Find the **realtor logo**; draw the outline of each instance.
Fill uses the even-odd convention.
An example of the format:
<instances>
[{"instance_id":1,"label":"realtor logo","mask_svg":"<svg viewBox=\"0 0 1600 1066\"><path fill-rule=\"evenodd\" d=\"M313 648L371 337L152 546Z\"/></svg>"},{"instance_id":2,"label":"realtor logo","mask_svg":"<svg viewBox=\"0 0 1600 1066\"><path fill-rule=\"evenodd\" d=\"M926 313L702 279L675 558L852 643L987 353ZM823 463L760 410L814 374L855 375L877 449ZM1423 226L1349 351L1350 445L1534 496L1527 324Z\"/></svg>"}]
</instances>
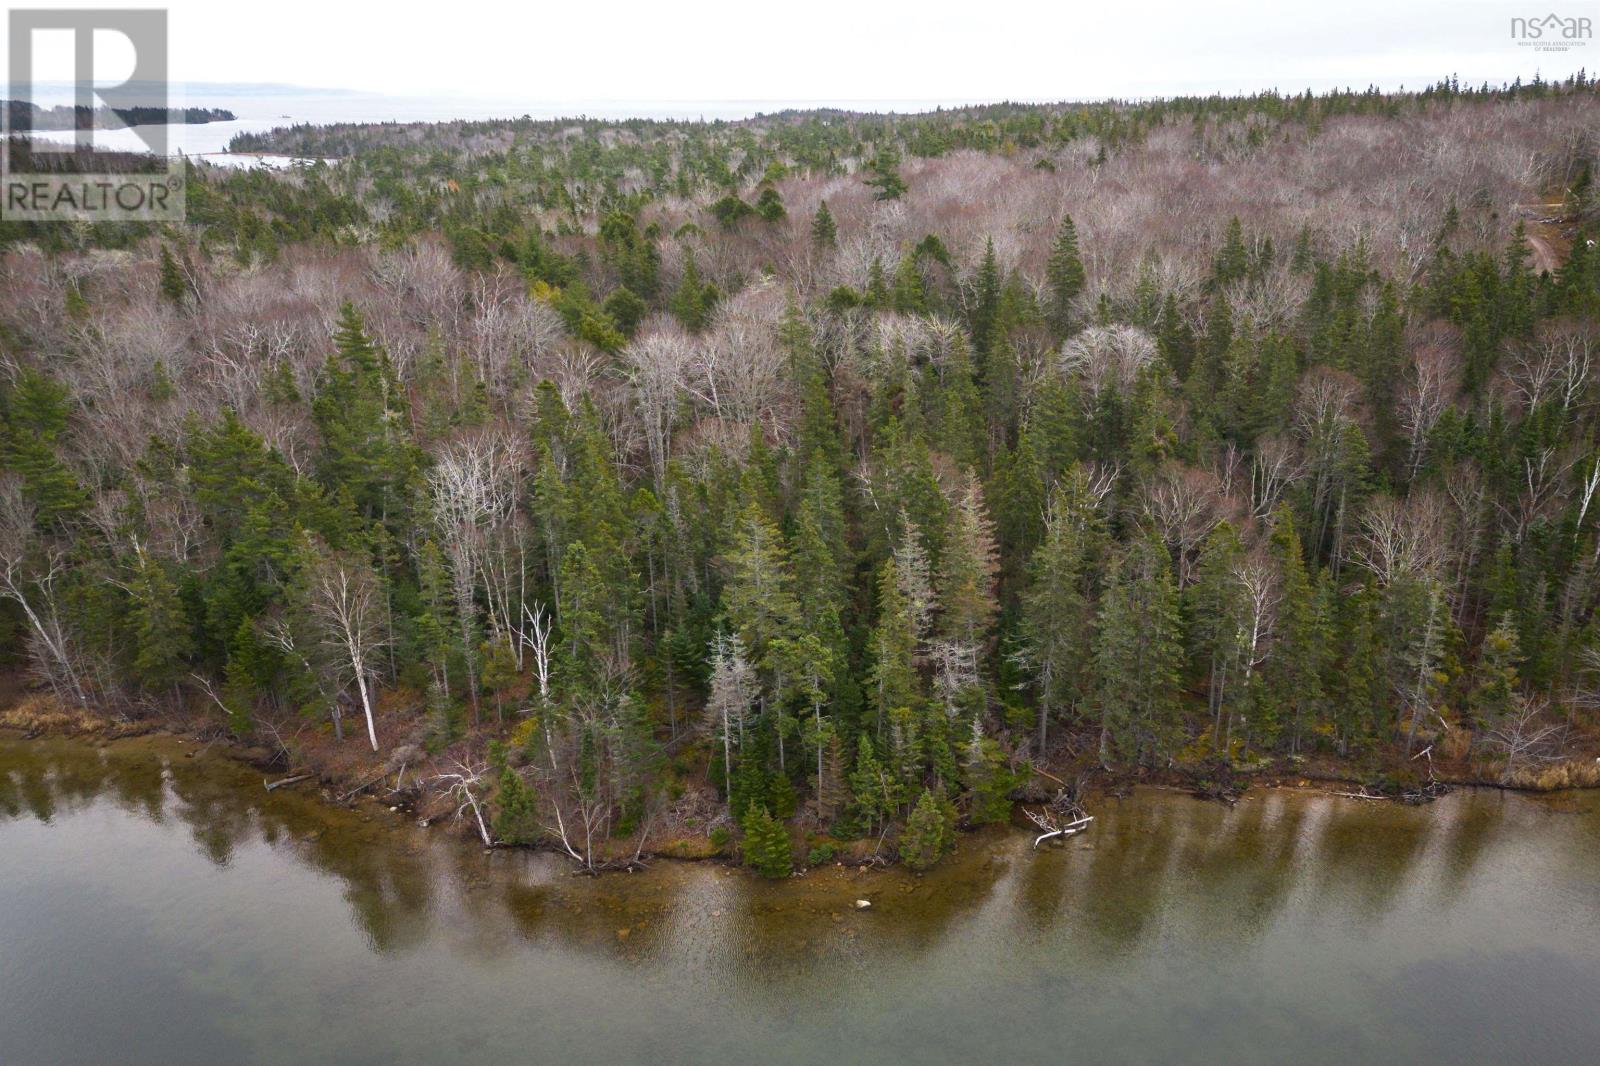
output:
<instances>
[{"instance_id":1,"label":"realtor logo","mask_svg":"<svg viewBox=\"0 0 1600 1066\"><path fill-rule=\"evenodd\" d=\"M9 92L1 114L4 136L0 143L0 219L23 222L64 221L174 222L184 218L184 161L169 154L170 86L168 78L168 13L162 9L16 9L8 13ZM40 107L37 94L35 51L44 32L71 39L71 106ZM119 84L99 84L95 77L96 33L121 34L133 48L134 63L131 75ZM96 135L115 128L133 132L135 151L108 151Z\"/></svg>"},{"instance_id":2,"label":"realtor logo","mask_svg":"<svg viewBox=\"0 0 1600 1066\"><path fill-rule=\"evenodd\" d=\"M1593 36L1592 18L1586 17L1565 17L1552 13L1542 17L1511 18L1511 37L1520 46L1544 52L1564 52L1585 45Z\"/></svg>"}]
</instances>

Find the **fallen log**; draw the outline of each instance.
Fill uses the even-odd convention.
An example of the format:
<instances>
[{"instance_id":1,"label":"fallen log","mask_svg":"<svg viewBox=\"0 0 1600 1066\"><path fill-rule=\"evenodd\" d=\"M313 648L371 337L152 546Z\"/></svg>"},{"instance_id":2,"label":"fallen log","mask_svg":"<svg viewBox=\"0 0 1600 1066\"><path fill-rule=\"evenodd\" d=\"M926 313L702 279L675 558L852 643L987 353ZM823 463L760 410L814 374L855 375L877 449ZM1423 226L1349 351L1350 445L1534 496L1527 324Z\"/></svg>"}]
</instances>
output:
<instances>
[{"instance_id":1,"label":"fallen log","mask_svg":"<svg viewBox=\"0 0 1600 1066\"><path fill-rule=\"evenodd\" d=\"M315 776L310 773L305 773L281 779L277 781L269 782L265 779L262 780L266 791L270 792L282 787L306 780L310 779Z\"/></svg>"},{"instance_id":2,"label":"fallen log","mask_svg":"<svg viewBox=\"0 0 1600 1066\"><path fill-rule=\"evenodd\" d=\"M1085 830L1094 819L1093 816L1084 816L1064 826L1048 831L1037 836L1032 844L1035 850L1043 841L1058 837L1063 838L1074 835Z\"/></svg>"},{"instance_id":3,"label":"fallen log","mask_svg":"<svg viewBox=\"0 0 1600 1066\"><path fill-rule=\"evenodd\" d=\"M344 802L382 780L389 771L385 770L378 775L362 783L339 797L339 802Z\"/></svg>"}]
</instances>

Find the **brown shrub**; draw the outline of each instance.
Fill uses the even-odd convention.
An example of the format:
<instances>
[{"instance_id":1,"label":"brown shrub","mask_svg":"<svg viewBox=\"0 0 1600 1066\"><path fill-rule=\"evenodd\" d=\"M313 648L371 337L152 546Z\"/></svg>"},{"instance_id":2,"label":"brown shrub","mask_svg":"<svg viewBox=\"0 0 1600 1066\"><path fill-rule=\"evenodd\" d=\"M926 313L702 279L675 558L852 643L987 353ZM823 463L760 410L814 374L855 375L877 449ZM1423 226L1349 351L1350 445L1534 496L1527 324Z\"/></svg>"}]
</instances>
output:
<instances>
[{"instance_id":1,"label":"brown shrub","mask_svg":"<svg viewBox=\"0 0 1600 1066\"><path fill-rule=\"evenodd\" d=\"M1532 791L1548 792L1568 789L1600 787L1600 759L1573 759L1555 763L1522 769L1508 776L1505 783L1510 787Z\"/></svg>"}]
</instances>

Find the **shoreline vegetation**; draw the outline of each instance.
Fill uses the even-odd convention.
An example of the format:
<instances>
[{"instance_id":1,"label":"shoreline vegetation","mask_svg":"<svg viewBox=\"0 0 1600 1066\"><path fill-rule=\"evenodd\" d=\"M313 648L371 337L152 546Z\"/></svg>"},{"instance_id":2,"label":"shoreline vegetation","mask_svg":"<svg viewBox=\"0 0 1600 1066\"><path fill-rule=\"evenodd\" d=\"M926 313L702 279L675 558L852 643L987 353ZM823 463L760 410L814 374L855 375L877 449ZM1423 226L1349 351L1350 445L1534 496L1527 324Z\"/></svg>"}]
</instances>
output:
<instances>
[{"instance_id":1,"label":"shoreline vegetation","mask_svg":"<svg viewBox=\"0 0 1600 1066\"><path fill-rule=\"evenodd\" d=\"M463 817L457 792L443 787L425 767L411 768L409 783L404 772L390 769L391 761L352 763L301 750L299 761L285 749L249 743L204 719L156 719L122 720L63 705L33 693L0 707L0 733L26 740L53 737L100 743L159 735L189 746L185 756L212 750L261 772L264 791L301 786L331 808L356 808L366 804L414 820L423 828L440 828L462 842L562 853L557 843L511 844L497 840L485 844L470 817ZM1437 775L1421 781L1413 774L1372 769L1360 776L1347 763L1281 764L1229 775L1215 766L1171 767L1160 773L1107 771L1094 767L1054 767L1063 773L1076 774L1074 793L1084 804L1144 787L1181 792L1200 800L1232 804L1249 792L1277 788L1379 802L1424 804L1456 787L1499 789L1538 794L1600 787L1600 760L1576 757L1545 767L1543 772L1504 780L1497 774L1474 774L1461 767L1441 767ZM754 865L732 838L719 845L710 839L679 836L608 842L591 864L574 864L574 873L622 872L658 861L715 862L733 866ZM888 869L901 864L875 840L840 841L798 825L789 827L791 853L814 861L797 860L790 869L801 874L816 864ZM1031 787L1020 789L1015 806L999 824L1014 834L1036 836L1043 826L1029 817L1031 811L1048 812L1063 780L1047 769ZM966 835L978 826L962 825L949 841L949 852L959 850Z\"/></svg>"},{"instance_id":2,"label":"shoreline vegetation","mask_svg":"<svg viewBox=\"0 0 1600 1066\"><path fill-rule=\"evenodd\" d=\"M1063 817L1096 791L1146 782L1223 799L1265 782L1338 781L1347 795L1425 800L1455 781L1550 790L1600 781L1600 137L1600 91L1581 74L1565 81L1359 92L961 108L911 116L797 111L734 123L575 120L293 127L235 142L241 148L339 160L281 172L190 168L182 225L0 223L0 658L17 692L3 719L25 730L172 728L269 759L276 780L311 773L338 799L381 788L486 844L551 847L588 871L662 855L736 855L766 877L841 859L934 867L966 828L1017 822L1016 802Z\"/></svg>"}]
</instances>

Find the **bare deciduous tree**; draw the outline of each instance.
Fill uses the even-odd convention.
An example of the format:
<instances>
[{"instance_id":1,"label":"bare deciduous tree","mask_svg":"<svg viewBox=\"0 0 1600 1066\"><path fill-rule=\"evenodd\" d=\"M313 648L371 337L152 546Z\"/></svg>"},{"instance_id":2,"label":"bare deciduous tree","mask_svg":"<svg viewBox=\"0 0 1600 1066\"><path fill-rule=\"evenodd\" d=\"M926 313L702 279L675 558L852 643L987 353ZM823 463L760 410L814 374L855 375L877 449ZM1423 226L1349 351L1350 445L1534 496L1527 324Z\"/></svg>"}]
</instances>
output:
<instances>
[{"instance_id":1,"label":"bare deciduous tree","mask_svg":"<svg viewBox=\"0 0 1600 1066\"><path fill-rule=\"evenodd\" d=\"M1147 333L1132 325L1090 326L1068 341L1062 349L1060 365L1063 372L1083 380L1086 400L1096 402L1105 391L1128 392L1142 369L1154 363L1157 353L1155 342Z\"/></svg>"},{"instance_id":2,"label":"bare deciduous tree","mask_svg":"<svg viewBox=\"0 0 1600 1066\"><path fill-rule=\"evenodd\" d=\"M306 612L316 627L318 641L328 649L338 649L340 661L346 666L357 687L373 751L379 750L369 679L375 657L390 641L382 582L369 564L347 554L317 549L301 578L304 586Z\"/></svg>"},{"instance_id":3,"label":"bare deciduous tree","mask_svg":"<svg viewBox=\"0 0 1600 1066\"><path fill-rule=\"evenodd\" d=\"M1460 360L1458 352L1444 341L1440 335L1433 334L1412 352L1412 364L1407 383L1400 396L1397 420L1406 433L1409 443L1407 462L1408 477L1415 480L1425 460L1428 437L1450 406L1458 387Z\"/></svg>"},{"instance_id":4,"label":"bare deciduous tree","mask_svg":"<svg viewBox=\"0 0 1600 1066\"><path fill-rule=\"evenodd\" d=\"M664 486L667 462L672 452L673 432L694 353L694 339L670 322L653 320L621 353L624 372L632 386L644 432L658 495Z\"/></svg>"},{"instance_id":5,"label":"bare deciduous tree","mask_svg":"<svg viewBox=\"0 0 1600 1066\"><path fill-rule=\"evenodd\" d=\"M1545 697L1518 692L1513 694L1511 706L1505 715L1487 729L1482 739L1487 746L1502 753L1506 761L1499 778L1502 783L1509 781L1530 763L1548 762L1558 758L1566 728L1565 724L1543 721L1549 703Z\"/></svg>"},{"instance_id":6,"label":"bare deciduous tree","mask_svg":"<svg viewBox=\"0 0 1600 1066\"><path fill-rule=\"evenodd\" d=\"M0 475L0 597L17 603L27 621L32 638L34 666L55 691L81 705L89 703L88 689L68 632L60 616L58 582L66 575L68 564L67 552L35 535L34 509L27 503L16 475Z\"/></svg>"},{"instance_id":7,"label":"bare deciduous tree","mask_svg":"<svg viewBox=\"0 0 1600 1066\"><path fill-rule=\"evenodd\" d=\"M1177 559L1180 588L1192 583L1194 558L1200 546L1223 519L1223 500L1217 478L1209 472L1172 462L1159 469L1144 485L1140 501L1141 510L1159 533Z\"/></svg>"},{"instance_id":8,"label":"bare deciduous tree","mask_svg":"<svg viewBox=\"0 0 1600 1066\"><path fill-rule=\"evenodd\" d=\"M1420 492L1403 501L1388 496L1373 500L1361 516L1362 535L1352 552L1355 559L1373 573L1382 585L1389 586L1406 577L1431 578L1437 575L1449 551L1449 532L1444 509L1438 497L1430 492Z\"/></svg>"}]
</instances>

